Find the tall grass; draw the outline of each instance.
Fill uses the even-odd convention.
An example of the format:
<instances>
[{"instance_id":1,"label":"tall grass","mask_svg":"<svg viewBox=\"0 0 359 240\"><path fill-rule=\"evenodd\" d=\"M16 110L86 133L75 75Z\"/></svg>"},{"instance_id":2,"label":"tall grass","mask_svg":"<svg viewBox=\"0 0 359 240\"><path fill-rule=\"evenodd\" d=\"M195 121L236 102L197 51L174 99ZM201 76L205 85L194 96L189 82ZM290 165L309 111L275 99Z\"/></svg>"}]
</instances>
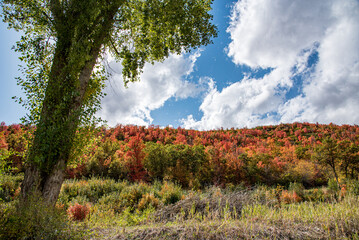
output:
<instances>
[{"instance_id":1,"label":"tall grass","mask_svg":"<svg viewBox=\"0 0 359 240\"><path fill-rule=\"evenodd\" d=\"M359 201L358 196L350 194L340 201L320 201L314 202L310 201L286 204L282 202L275 204L275 189L260 187L253 191L236 193L241 196L240 203L234 201L221 205L220 201L235 193L228 193L216 197L212 194L200 194L179 202L164 209L168 217L164 224L160 225L162 219L154 218L152 222L137 227L120 234L118 239L140 239L145 236L149 239L251 239L359 239ZM201 200L205 206L204 210L198 207ZM210 207L214 198L217 202L216 207ZM156 212L155 216L164 211L163 209Z\"/></svg>"},{"instance_id":2,"label":"tall grass","mask_svg":"<svg viewBox=\"0 0 359 240\"><path fill-rule=\"evenodd\" d=\"M133 183L108 179L93 178L86 180L66 180L63 185L57 205L57 210L41 213L41 207L38 203L17 210L15 189L18 189L18 178L12 180L17 184L11 184L12 177L4 177L1 187L11 190L3 191L5 202L0 203L0 211L2 218L0 236L11 236L2 234L1 230L5 229L14 236L19 233L25 236L52 236L56 238L68 237L75 232L66 229L76 229L87 232L72 238L82 237L96 239L359 239L359 201L356 184L348 185L348 191L344 193L324 188L306 190L300 185L294 183L289 185L288 189L257 186L251 190L243 186L231 186L226 189L212 187L202 190L183 190L179 185L169 182L157 182L149 184L143 182ZM77 219L70 215L66 216L73 208L85 208L84 215ZM15 225L7 224L17 220Z\"/></svg>"}]
</instances>

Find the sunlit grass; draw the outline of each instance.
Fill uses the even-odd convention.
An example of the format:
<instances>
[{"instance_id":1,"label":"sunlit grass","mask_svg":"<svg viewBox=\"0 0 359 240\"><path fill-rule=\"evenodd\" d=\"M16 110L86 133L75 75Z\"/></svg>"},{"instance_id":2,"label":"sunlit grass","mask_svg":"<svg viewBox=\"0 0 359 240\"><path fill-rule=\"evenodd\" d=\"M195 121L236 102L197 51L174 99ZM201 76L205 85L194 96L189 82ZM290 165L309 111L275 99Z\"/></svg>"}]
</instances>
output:
<instances>
[{"instance_id":1,"label":"sunlit grass","mask_svg":"<svg viewBox=\"0 0 359 240\"><path fill-rule=\"evenodd\" d=\"M219 211L204 211L204 213L195 213L194 211L185 217L182 210L174 220L160 224L155 221L148 221L126 229L130 235L122 234L124 236L129 236L133 234L139 238L145 234L152 234L154 238L166 235L170 239L182 238L197 239L196 237L203 236L226 239L250 238L269 239L358 239L359 227L359 200L357 196L348 195L342 201L326 202L305 202L272 206L272 204L265 204L256 202L243 206L240 216L230 211L228 205ZM185 234L189 231L192 235Z\"/></svg>"},{"instance_id":2,"label":"sunlit grass","mask_svg":"<svg viewBox=\"0 0 359 240\"><path fill-rule=\"evenodd\" d=\"M68 207L76 203L89 205L90 211L86 218L81 222L69 220L75 229L86 229L88 238L97 239L141 239L145 237L149 239L274 239L359 239L359 196L349 192L343 197L324 188L316 190L304 190L301 194L309 197L303 198L302 202L290 203L279 200L278 188L259 186L251 190L243 188L223 189L212 187L198 191L184 190L178 185L169 182L141 183L132 183L107 179L94 178L86 180L66 180L63 186L57 206L65 215ZM18 186L7 184L9 190L5 192L13 195L4 199L12 199ZM14 201L0 203L0 210L4 211L14 205ZM322 192L324 198L310 198L315 192ZM305 199L318 199L315 201L305 201Z\"/></svg>"}]
</instances>

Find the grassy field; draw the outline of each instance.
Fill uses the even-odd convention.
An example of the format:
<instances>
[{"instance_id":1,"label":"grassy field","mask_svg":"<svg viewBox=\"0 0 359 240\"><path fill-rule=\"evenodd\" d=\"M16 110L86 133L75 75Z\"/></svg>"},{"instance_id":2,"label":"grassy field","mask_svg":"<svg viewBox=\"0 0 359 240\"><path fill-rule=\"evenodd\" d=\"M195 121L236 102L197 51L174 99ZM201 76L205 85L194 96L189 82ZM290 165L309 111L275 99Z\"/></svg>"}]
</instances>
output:
<instances>
[{"instance_id":1,"label":"grassy field","mask_svg":"<svg viewBox=\"0 0 359 240\"><path fill-rule=\"evenodd\" d=\"M107 227L112 230L99 235L97 239L108 237L112 239L251 239L359 239L359 206L357 197L349 196L340 201L326 202L306 202L277 205L274 201L261 202L256 199L256 191L252 192L238 192L226 193L222 196L208 195L195 195L159 210L152 215L137 224L119 227L115 225Z\"/></svg>"},{"instance_id":2,"label":"grassy field","mask_svg":"<svg viewBox=\"0 0 359 240\"><path fill-rule=\"evenodd\" d=\"M161 221L147 220L137 225L128 227L124 226L120 227L116 226L109 227L105 232L98 231L97 239L101 239L105 237L112 239L251 239L249 238L258 239L358 239L359 219L357 199L349 198L340 203L308 203L290 204L281 208L271 207L260 204L248 205L243 208L241 214L237 217L233 212L227 211L224 207L222 214L215 212L189 214L189 217L183 217L185 214L178 214L173 220L167 221Z\"/></svg>"},{"instance_id":3,"label":"grassy field","mask_svg":"<svg viewBox=\"0 0 359 240\"><path fill-rule=\"evenodd\" d=\"M338 190L331 186L306 190L302 185L294 183L285 189L280 186L275 187L257 186L251 188L231 185L226 188L210 187L200 190L184 190L178 185L168 182L156 182L152 184L127 182L96 178L84 180L67 180L64 184L55 209L46 209L36 200L29 206L17 206L18 189L22 176L1 176L0 239L77 239L359 239L359 199L357 193L357 182L348 185L347 189Z\"/></svg>"}]
</instances>

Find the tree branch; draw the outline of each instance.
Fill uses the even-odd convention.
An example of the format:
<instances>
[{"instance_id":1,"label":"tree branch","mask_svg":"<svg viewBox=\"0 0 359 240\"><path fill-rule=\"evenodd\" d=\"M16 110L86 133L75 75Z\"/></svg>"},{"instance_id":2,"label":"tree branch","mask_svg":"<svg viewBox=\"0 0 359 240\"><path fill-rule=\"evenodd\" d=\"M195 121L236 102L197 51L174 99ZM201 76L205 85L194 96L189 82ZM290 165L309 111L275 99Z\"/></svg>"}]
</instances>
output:
<instances>
[{"instance_id":1,"label":"tree branch","mask_svg":"<svg viewBox=\"0 0 359 240\"><path fill-rule=\"evenodd\" d=\"M59 21L60 23L62 19L63 21L63 14L61 4L59 0L50 0L49 3L49 8L52 13L54 17L54 20L55 28L58 26L56 26Z\"/></svg>"},{"instance_id":2,"label":"tree branch","mask_svg":"<svg viewBox=\"0 0 359 240\"><path fill-rule=\"evenodd\" d=\"M110 38L110 42L113 49L118 56L120 56L120 54L115 45L113 41L112 42L112 38Z\"/></svg>"}]
</instances>

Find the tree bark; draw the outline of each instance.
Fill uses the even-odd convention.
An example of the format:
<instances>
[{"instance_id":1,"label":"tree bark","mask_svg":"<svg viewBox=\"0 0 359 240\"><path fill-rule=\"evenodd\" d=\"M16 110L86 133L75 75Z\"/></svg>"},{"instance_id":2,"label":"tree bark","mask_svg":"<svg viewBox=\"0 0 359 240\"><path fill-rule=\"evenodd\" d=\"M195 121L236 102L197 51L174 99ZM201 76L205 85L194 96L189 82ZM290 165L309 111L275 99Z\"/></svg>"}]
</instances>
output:
<instances>
[{"instance_id":1,"label":"tree bark","mask_svg":"<svg viewBox=\"0 0 359 240\"><path fill-rule=\"evenodd\" d=\"M25 176L21 187L22 195L22 200L27 201L33 196L42 197L45 203L48 203L50 206L55 204L61 189L62 184L64 180L64 175L65 161L61 159L54 167L53 171L49 174L43 175L39 168L32 164L27 168L25 172Z\"/></svg>"}]
</instances>

